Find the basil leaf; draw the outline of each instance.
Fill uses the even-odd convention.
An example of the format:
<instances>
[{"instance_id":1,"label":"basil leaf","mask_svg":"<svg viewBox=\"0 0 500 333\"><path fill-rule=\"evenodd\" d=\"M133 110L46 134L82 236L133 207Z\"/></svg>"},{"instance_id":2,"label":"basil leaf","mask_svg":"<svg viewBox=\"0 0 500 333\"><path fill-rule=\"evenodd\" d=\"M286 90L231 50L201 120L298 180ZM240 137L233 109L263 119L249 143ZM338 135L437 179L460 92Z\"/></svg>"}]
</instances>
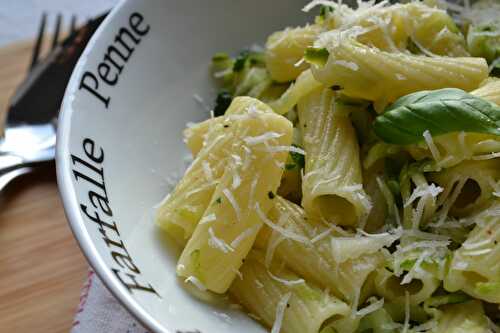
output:
<instances>
[{"instance_id":1,"label":"basil leaf","mask_svg":"<svg viewBox=\"0 0 500 333\"><path fill-rule=\"evenodd\" d=\"M379 138L388 143L403 145L418 143L423 140L423 134L427 129L432 136L461 131L500 135L500 107L495 104L456 88L446 88L438 90L417 92L401 97L385 110L384 114L377 117L374 122L374 131Z\"/></svg>"}]
</instances>

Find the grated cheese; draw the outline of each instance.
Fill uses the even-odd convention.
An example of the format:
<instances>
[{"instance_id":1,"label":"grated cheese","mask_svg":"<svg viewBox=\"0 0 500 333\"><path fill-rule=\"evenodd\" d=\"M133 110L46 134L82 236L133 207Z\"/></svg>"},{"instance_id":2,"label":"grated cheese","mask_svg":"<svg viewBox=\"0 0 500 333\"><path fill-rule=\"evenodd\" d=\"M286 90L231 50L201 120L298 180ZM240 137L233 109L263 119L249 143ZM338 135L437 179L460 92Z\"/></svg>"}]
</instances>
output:
<instances>
[{"instance_id":1,"label":"grated cheese","mask_svg":"<svg viewBox=\"0 0 500 333\"><path fill-rule=\"evenodd\" d=\"M305 284L305 280L300 278L301 279L293 280L289 280L280 278L276 276L268 270L267 271L267 272L272 279L281 283L287 286L292 286L300 284Z\"/></svg>"},{"instance_id":2,"label":"grated cheese","mask_svg":"<svg viewBox=\"0 0 500 333\"><path fill-rule=\"evenodd\" d=\"M252 153L251 149L245 146L243 146L243 150L245 151L244 161L242 166L242 170L244 171L249 167L252 157Z\"/></svg>"},{"instance_id":3,"label":"grated cheese","mask_svg":"<svg viewBox=\"0 0 500 333\"><path fill-rule=\"evenodd\" d=\"M284 135L279 133L273 132L267 132L263 134L258 136L248 136L243 138L244 142L251 146L267 142L267 141L281 137Z\"/></svg>"},{"instance_id":4,"label":"grated cheese","mask_svg":"<svg viewBox=\"0 0 500 333\"><path fill-rule=\"evenodd\" d=\"M203 216L199 223L200 225L211 222L216 220L216 215L215 213L211 213L211 214Z\"/></svg>"},{"instance_id":5,"label":"grated cheese","mask_svg":"<svg viewBox=\"0 0 500 333\"><path fill-rule=\"evenodd\" d=\"M408 284L412 281L415 276L415 273L422 273L421 267L420 267L423 262L431 253L430 251L423 251L419 256L415 263L408 273L405 276L400 283L401 285Z\"/></svg>"},{"instance_id":6,"label":"grated cheese","mask_svg":"<svg viewBox=\"0 0 500 333\"><path fill-rule=\"evenodd\" d=\"M232 184L231 186L233 190L237 189L241 184L241 178L239 174L235 169L235 173L234 171L233 176Z\"/></svg>"},{"instance_id":7,"label":"grated cheese","mask_svg":"<svg viewBox=\"0 0 500 333\"><path fill-rule=\"evenodd\" d=\"M234 210L236 215L237 221L240 222L241 220L241 210L235 198L230 190L226 188L222 190L223 193L226 197L230 203Z\"/></svg>"},{"instance_id":8,"label":"grated cheese","mask_svg":"<svg viewBox=\"0 0 500 333\"><path fill-rule=\"evenodd\" d=\"M485 160L492 159L500 157L500 152L492 152L492 153L481 155L476 155L471 158L474 160Z\"/></svg>"},{"instance_id":9,"label":"grated cheese","mask_svg":"<svg viewBox=\"0 0 500 333\"><path fill-rule=\"evenodd\" d=\"M210 236L208 243L210 247L218 249L225 253L232 252L234 252L234 249L230 246L223 240L219 238L216 237L212 227L209 227L208 231Z\"/></svg>"},{"instance_id":10,"label":"grated cheese","mask_svg":"<svg viewBox=\"0 0 500 333\"><path fill-rule=\"evenodd\" d=\"M407 77L399 73L396 73L395 75L397 80L402 80L400 81L404 80L407 80Z\"/></svg>"},{"instance_id":11,"label":"grated cheese","mask_svg":"<svg viewBox=\"0 0 500 333\"><path fill-rule=\"evenodd\" d=\"M334 2L335 1L321 0L313 0L302 8L302 11L307 12L308 12L315 7L318 6L322 5L332 7L334 8L338 6L338 3Z\"/></svg>"},{"instance_id":12,"label":"grated cheese","mask_svg":"<svg viewBox=\"0 0 500 333\"><path fill-rule=\"evenodd\" d=\"M237 269L233 267L232 270L240 279L241 280L243 280L243 276L241 272Z\"/></svg>"},{"instance_id":13,"label":"grated cheese","mask_svg":"<svg viewBox=\"0 0 500 333\"><path fill-rule=\"evenodd\" d=\"M286 308L289 300L293 293L289 292L282 297L278 303L276 309L275 320L272 327L271 332L272 333L280 333L283 319Z\"/></svg>"},{"instance_id":14,"label":"grated cheese","mask_svg":"<svg viewBox=\"0 0 500 333\"><path fill-rule=\"evenodd\" d=\"M257 279L254 280L255 283L257 288L261 289L265 286Z\"/></svg>"},{"instance_id":15,"label":"grated cheese","mask_svg":"<svg viewBox=\"0 0 500 333\"><path fill-rule=\"evenodd\" d=\"M248 209L251 209L254 204L254 198L256 187L260 177L260 173L258 173L253 179L251 183L249 195L248 205Z\"/></svg>"},{"instance_id":16,"label":"grated cheese","mask_svg":"<svg viewBox=\"0 0 500 333\"><path fill-rule=\"evenodd\" d=\"M493 249L489 248L480 250L472 251L465 251L464 250L463 255L470 256L478 256L483 255L489 253L493 251Z\"/></svg>"},{"instance_id":17,"label":"grated cheese","mask_svg":"<svg viewBox=\"0 0 500 333\"><path fill-rule=\"evenodd\" d=\"M272 153L287 151L288 152L294 152L305 156L306 154L304 150L298 147L292 146L273 146L267 148L266 151Z\"/></svg>"},{"instance_id":18,"label":"grated cheese","mask_svg":"<svg viewBox=\"0 0 500 333\"><path fill-rule=\"evenodd\" d=\"M314 243L319 241L323 239L329 235L334 229L334 226L332 226L330 227L324 231L317 235L311 239L311 243Z\"/></svg>"},{"instance_id":19,"label":"grated cheese","mask_svg":"<svg viewBox=\"0 0 500 333\"><path fill-rule=\"evenodd\" d=\"M467 250L471 250L476 249L485 245L487 245L491 243L491 239L485 239L485 240L472 243L466 242L462 244L462 247Z\"/></svg>"},{"instance_id":20,"label":"grated cheese","mask_svg":"<svg viewBox=\"0 0 500 333\"><path fill-rule=\"evenodd\" d=\"M191 283L201 291L206 291L207 289L203 283L197 278L194 276L189 276L183 281L186 283Z\"/></svg>"},{"instance_id":21,"label":"grated cheese","mask_svg":"<svg viewBox=\"0 0 500 333\"><path fill-rule=\"evenodd\" d=\"M208 182L209 180L209 182L213 181L213 175L212 170L208 161L204 160L203 159L202 164L203 171Z\"/></svg>"},{"instance_id":22,"label":"grated cheese","mask_svg":"<svg viewBox=\"0 0 500 333\"><path fill-rule=\"evenodd\" d=\"M254 226L249 228L244 231L240 234L232 241L230 245L232 248L236 248L243 240L251 236L258 231L260 227L257 225Z\"/></svg>"},{"instance_id":23,"label":"grated cheese","mask_svg":"<svg viewBox=\"0 0 500 333\"><path fill-rule=\"evenodd\" d=\"M356 313L357 316L365 316L378 310L382 308L384 304L384 298L374 302L360 310L359 309Z\"/></svg>"},{"instance_id":24,"label":"grated cheese","mask_svg":"<svg viewBox=\"0 0 500 333\"><path fill-rule=\"evenodd\" d=\"M426 143L435 161L436 161L438 164L441 159L440 153L437 147L434 142L429 130L427 130L423 132L423 136Z\"/></svg>"},{"instance_id":25,"label":"grated cheese","mask_svg":"<svg viewBox=\"0 0 500 333\"><path fill-rule=\"evenodd\" d=\"M273 240L268 242L268 245L266 250L265 259L265 265L266 267L270 267L274 256L275 251L277 247L285 238L280 234L279 235L279 236L274 239ZM273 233L275 232L277 231L273 231Z\"/></svg>"},{"instance_id":26,"label":"grated cheese","mask_svg":"<svg viewBox=\"0 0 500 333\"><path fill-rule=\"evenodd\" d=\"M410 316L410 301L409 292L407 291L405 291L405 317L403 326L402 333L408 333L409 328Z\"/></svg>"},{"instance_id":27,"label":"grated cheese","mask_svg":"<svg viewBox=\"0 0 500 333\"><path fill-rule=\"evenodd\" d=\"M435 241L429 240L431 241L420 241L414 242L403 247L398 246L398 251L400 251L400 253L407 253L414 250L419 249L423 249L427 248L434 249L440 247L446 247L450 244L450 240L444 241Z\"/></svg>"},{"instance_id":28,"label":"grated cheese","mask_svg":"<svg viewBox=\"0 0 500 333\"><path fill-rule=\"evenodd\" d=\"M377 252L384 247L390 246L395 241L401 237L401 232L394 234L386 233L382 234L362 237L361 235L357 235L354 237L331 237L330 244L333 258L336 262L341 263L351 259L357 258L363 255ZM353 242L355 242L355 247L353 246Z\"/></svg>"},{"instance_id":29,"label":"grated cheese","mask_svg":"<svg viewBox=\"0 0 500 333\"><path fill-rule=\"evenodd\" d=\"M280 226L275 224L270 220L267 217L261 209L259 203L257 203L259 202L255 203L255 207L257 214L263 222L265 224L271 228L272 229L278 232L284 236L285 238L294 240L301 243L310 243L309 239L303 236L294 233Z\"/></svg>"},{"instance_id":30,"label":"grated cheese","mask_svg":"<svg viewBox=\"0 0 500 333\"><path fill-rule=\"evenodd\" d=\"M342 60L336 60L335 59L334 64L336 64L349 69L353 71L358 71L359 69L359 65L354 62Z\"/></svg>"},{"instance_id":31,"label":"grated cheese","mask_svg":"<svg viewBox=\"0 0 500 333\"><path fill-rule=\"evenodd\" d=\"M214 111L211 109L201 96L197 94L193 94L192 96L195 101L204 109L207 111L212 112Z\"/></svg>"},{"instance_id":32,"label":"grated cheese","mask_svg":"<svg viewBox=\"0 0 500 333\"><path fill-rule=\"evenodd\" d=\"M425 197L430 195L432 197L437 197L442 191L443 193L443 188L435 185L436 184L430 184L432 185L418 186L416 187L410 196L404 204L404 208L409 206L418 198Z\"/></svg>"}]
</instances>

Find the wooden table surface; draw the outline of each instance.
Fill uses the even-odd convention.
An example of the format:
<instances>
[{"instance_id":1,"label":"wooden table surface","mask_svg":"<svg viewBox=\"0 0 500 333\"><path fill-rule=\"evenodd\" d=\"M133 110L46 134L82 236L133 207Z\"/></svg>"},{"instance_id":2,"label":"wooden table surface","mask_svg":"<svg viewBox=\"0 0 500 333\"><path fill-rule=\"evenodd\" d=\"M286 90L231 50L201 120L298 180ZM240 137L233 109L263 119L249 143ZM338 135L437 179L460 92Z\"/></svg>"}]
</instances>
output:
<instances>
[{"instance_id":1,"label":"wooden table surface","mask_svg":"<svg viewBox=\"0 0 500 333\"><path fill-rule=\"evenodd\" d=\"M22 333L27 332L45 332L56 333L69 331L79 300L80 290L86 278L88 266L75 241L67 224L57 189L54 165L49 165L38 170L32 174L23 176L11 183L4 192L0 194L0 332ZM31 56L32 42L23 42L0 48L0 112L4 112L6 103L14 88L24 76Z\"/></svg>"}]
</instances>

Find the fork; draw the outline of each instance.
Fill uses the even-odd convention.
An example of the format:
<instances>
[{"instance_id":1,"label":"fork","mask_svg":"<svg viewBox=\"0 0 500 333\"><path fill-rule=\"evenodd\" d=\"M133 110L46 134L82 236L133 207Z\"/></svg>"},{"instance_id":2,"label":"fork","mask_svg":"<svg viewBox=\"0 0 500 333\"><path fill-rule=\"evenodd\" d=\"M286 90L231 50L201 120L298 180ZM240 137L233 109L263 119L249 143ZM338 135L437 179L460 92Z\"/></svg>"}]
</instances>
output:
<instances>
[{"instance_id":1,"label":"fork","mask_svg":"<svg viewBox=\"0 0 500 333\"><path fill-rule=\"evenodd\" d=\"M55 157L56 129L56 119L58 110L41 110L40 114L35 114L30 110L25 112L11 107L8 114L3 137L0 141L0 191L11 181L17 177L30 172L37 166L45 162L53 161ZM33 51L27 80L21 85L11 100L13 106L24 97L28 89L32 87L30 80L31 76L36 76L37 72L42 72L49 65L48 61L41 63L40 58L40 53L43 42L47 17L45 12L42 17ZM53 52L59 45L59 36L62 20L62 16L58 14L56 20L51 46ZM76 16L71 18L70 34L75 33Z\"/></svg>"}]
</instances>

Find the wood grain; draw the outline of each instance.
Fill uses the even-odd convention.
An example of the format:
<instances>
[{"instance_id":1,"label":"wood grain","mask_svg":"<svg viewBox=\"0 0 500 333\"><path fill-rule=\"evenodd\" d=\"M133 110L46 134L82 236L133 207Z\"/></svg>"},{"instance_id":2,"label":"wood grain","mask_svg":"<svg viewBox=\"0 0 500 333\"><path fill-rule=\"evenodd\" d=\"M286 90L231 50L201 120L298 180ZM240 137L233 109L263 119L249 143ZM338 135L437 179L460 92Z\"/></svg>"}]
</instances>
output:
<instances>
[{"instance_id":1,"label":"wood grain","mask_svg":"<svg viewBox=\"0 0 500 333\"><path fill-rule=\"evenodd\" d=\"M57 189L54 165L50 164L36 170L33 174L23 176L10 184L4 192L0 194L0 332L66 332L70 330L74 314L78 304L80 291L87 274L88 266L73 237L66 221ZM21 42L0 49L0 119L4 119L4 111L10 96L17 85L24 76L31 56L32 42Z\"/></svg>"}]
</instances>

